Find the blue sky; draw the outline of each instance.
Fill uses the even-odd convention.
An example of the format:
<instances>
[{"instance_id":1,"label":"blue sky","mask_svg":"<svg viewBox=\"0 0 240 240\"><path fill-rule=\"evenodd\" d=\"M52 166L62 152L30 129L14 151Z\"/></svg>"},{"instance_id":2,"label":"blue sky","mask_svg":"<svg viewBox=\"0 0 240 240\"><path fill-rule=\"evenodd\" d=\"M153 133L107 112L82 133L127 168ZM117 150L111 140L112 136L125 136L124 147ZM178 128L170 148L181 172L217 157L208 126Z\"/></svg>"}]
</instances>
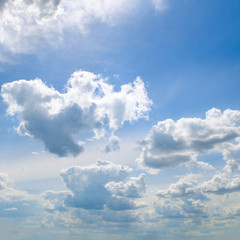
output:
<instances>
[{"instance_id":1,"label":"blue sky","mask_svg":"<svg viewBox=\"0 0 240 240\"><path fill-rule=\"evenodd\" d=\"M5 0L0 2L0 75L1 87L0 120L1 146L0 161L0 232L4 239L24 240L33 239L89 240L93 239L116 240L124 238L129 239L233 239L239 234L240 148L240 108L239 104L240 48L240 2L221 0L133 0L129 1L95 0L70 1L64 0Z\"/></svg>"}]
</instances>

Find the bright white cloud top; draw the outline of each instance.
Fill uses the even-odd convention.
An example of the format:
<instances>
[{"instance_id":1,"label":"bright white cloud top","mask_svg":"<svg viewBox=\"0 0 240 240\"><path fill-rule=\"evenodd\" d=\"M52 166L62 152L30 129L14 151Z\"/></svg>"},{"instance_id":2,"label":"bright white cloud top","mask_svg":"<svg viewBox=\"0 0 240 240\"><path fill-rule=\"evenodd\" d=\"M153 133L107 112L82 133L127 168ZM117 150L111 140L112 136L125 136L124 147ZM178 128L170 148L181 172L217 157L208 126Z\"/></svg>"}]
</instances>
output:
<instances>
[{"instance_id":1,"label":"bright white cloud top","mask_svg":"<svg viewBox=\"0 0 240 240\"><path fill-rule=\"evenodd\" d=\"M8 105L8 114L13 115L17 114L20 121L17 131L20 135L26 135L31 136L43 142L47 150L60 156L65 156L69 154L75 156L83 151L83 147L74 140L73 135L84 132L95 132L94 138L99 138L104 136L106 127L109 127L113 132L120 127L127 121L131 122L143 118L147 118L152 103L148 96L142 80L138 77L133 84L126 84L121 86L121 91L115 92L113 86L109 84L100 76L89 72L79 71L73 73L71 77L68 81L65 93L60 93L53 88L47 86L39 79L27 81L21 80L10 83L4 84L1 91L3 99ZM111 149L107 148L108 151L116 149L116 139L114 144Z\"/></svg>"}]
</instances>

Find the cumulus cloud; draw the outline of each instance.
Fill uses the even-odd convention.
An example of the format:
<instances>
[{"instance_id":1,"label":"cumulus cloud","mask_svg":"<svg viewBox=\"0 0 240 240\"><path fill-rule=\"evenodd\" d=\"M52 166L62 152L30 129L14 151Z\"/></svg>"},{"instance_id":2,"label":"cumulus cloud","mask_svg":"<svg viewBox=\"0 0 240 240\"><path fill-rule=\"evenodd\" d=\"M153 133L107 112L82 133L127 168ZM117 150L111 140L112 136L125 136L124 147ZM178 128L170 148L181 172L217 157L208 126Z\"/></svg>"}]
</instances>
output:
<instances>
[{"instance_id":1,"label":"cumulus cloud","mask_svg":"<svg viewBox=\"0 0 240 240\"><path fill-rule=\"evenodd\" d=\"M202 190L207 193L212 193L220 195L230 193L236 192L240 191L240 175L230 176L228 174L222 173L224 174L218 174L214 175L212 179L208 181L203 183L201 186Z\"/></svg>"},{"instance_id":2,"label":"cumulus cloud","mask_svg":"<svg viewBox=\"0 0 240 240\"><path fill-rule=\"evenodd\" d=\"M105 186L113 195L117 196L121 196L131 198L140 198L142 193L143 193L146 191L146 187L144 179L146 175L142 174L138 177L132 177L126 182L125 183L121 181L119 182L110 182L105 185Z\"/></svg>"},{"instance_id":3,"label":"cumulus cloud","mask_svg":"<svg viewBox=\"0 0 240 240\"><path fill-rule=\"evenodd\" d=\"M219 152L223 153L226 149L235 151L239 150L240 144L239 146L240 138L239 139L240 129L239 125L240 117L240 111L227 109L223 113L218 109L213 108L206 113L206 119L194 118L182 118L176 121L169 119L164 121L160 121L157 125L153 126L146 138L141 141L142 151L141 155L137 162L143 163L148 167L157 169L169 167L175 167L181 164L196 160L199 155L201 155L213 152Z\"/></svg>"},{"instance_id":4,"label":"cumulus cloud","mask_svg":"<svg viewBox=\"0 0 240 240\"><path fill-rule=\"evenodd\" d=\"M158 190L157 193L158 196L164 198L185 198L185 197L189 198L206 199L206 198L201 192L199 189L198 184L198 176L190 174L191 175L187 175L182 178L176 183L170 185L168 189L164 190Z\"/></svg>"},{"instance_id":5,"label":"cumulus cloud","mask_svg":"<svg viewBox=\"0 0 240 240\"><path fill-rule=\"evenodd\" d=\"M127 121L132 122L142 118L147 118L151 103L148 97L143 81L138 77L133 84L128 84L122 85L119 92L114 91L113 85L108 84L100 75L96 75L92 73L83 71L78 71L73 73L67 84L66 90L63 94L51 87L49 87L39 79L32 80L28 81L24 80L20 80L9 83L3 84L1 92L3 99L8 105L7 113L11 115L17 115L20 123L16 131L21 135L26 135L31 136L38 140L43 142L47 150L60 156L66 156L70 154L75 156L83 151L83 146L72 137L78 133L89 132L93 132L96 139L104 136L106 127L109 127L113 132L120 127ZM110 140L112 143L111 150L116 149L118 139L114 136Z\"/></svg>"},{"instance_id":6,"label":"cumulus cloud","mask_svg":"<svg viewBox=\"0 0 240 240\"><path fill-rule=\"evenodd\" d=\"M131 170L130 168L106 162L99 161L96 165L89 166L85 167L73 167L68 169L61 172L61 176L63 180L67 187L71 190L72 194L67 197L65 201L66 205L79 208L92 209L102 209L110 196L110 194L104 186L106 183L112 180L118 181L126 178Z\"/></svg>"},{"instance_id":7,"label":"cumulus cloud","mask_svg":"<svg viewBox=\"0 0 240 240\"><path fill-rule=\"evenodd\" d=\"M137 178L130 178L128 182L123 182L132 170L128 167L114 164L109 162L99 161L96 165L92 165L84 167L73 167L62 171L61 174L63 180L67 187L71 192L65 199L65 205L69 207L79 208L91 210L103 210L105 206L109 209L115 211L126 210L130 210L145 206L143 203L136 203L128 198L133 198L140 197L140 192L145 191L145 184L143 180L143 175Z\"/></svg>"},{"instance_id":8,"label":"cumulus cloud","mask_svg":"<svg viewBox=\"0 0 240 240\"><path fill-rule=\"evenodd\" d=\"M204 193L199 185L198 180L199 176L190 174L183 177L176 183L169 185L168 189L162 190L157 190L157 195L161 200L155 203L155 208L158 214L159 214L163 217L168 218L183 218L181 217L194 218L192 219L198 218L207 217L205 206L205 202L209 199Z\"/></svg>"}]
</instances>

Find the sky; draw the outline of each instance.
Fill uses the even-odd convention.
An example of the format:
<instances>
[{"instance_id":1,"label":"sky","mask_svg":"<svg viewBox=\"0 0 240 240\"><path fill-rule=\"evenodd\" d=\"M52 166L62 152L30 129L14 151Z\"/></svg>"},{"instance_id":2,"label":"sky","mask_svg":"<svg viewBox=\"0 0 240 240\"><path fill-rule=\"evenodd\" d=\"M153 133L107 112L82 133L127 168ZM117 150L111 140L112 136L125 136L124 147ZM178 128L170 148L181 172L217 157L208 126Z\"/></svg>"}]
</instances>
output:
<instances>
[{"instance_id":1,"label":"sky","mask_svg":"<svg viewBox=\"0 0 240 240\"><path fill-rule=\"evenodd\" d=\"M65 0L0 0L0 79L1 89L0 114L0 234L6 240L51 240L55 239L66 240L121 240L179 240L183 239L224 240L235 240L239 234L240 214L240 103L239 98L240 80L240 2L236 0L83 0L79 1Z\"/></svg>"}]
</instances>

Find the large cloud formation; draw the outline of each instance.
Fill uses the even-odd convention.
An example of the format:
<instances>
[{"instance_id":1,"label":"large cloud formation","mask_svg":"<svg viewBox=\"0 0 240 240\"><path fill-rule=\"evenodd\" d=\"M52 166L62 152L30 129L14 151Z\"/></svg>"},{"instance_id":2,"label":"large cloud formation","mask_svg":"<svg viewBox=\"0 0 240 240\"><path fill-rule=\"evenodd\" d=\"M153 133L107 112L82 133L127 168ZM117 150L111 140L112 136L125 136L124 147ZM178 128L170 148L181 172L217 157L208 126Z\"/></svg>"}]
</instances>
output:
<instances>
[{"instance_id":1,"label":"large cloud formation","mask_svg":"<svg viewBox=\"0 0 240 240\"><path fill-rule=\"evenodd\" d=\"M226 167L230 171L237 170L239 159L231 153L240 149L240 129L239 125L240 119L240 111L227 109L223 113L218 109L213 108L206 113L206 119L194 118L182 118L176 121L169 119L157 123L157 125L153 126L146 138L141 141L142 150L141 157L137 160L151 168L161 169L159 168L173 167L192 161L196 161L199 155L206 154L213 152L218 152L222 153L227 163Z\"/></svg>"},{"instance_id":2,"label":"large cloud formation","mask_svg":"<svg viewBox=\"0 0 240 240\"><path fill-rule=\"evenodd\" d=\"M107 125L113 132L123 125L125 121L131 122L143 118L147 118L151 103L148 97L143 81L138 77L133 84L128 84L122 85L119 92L114 91L113 85L108 84L100 75L96 75L92 73L83 71L78 71L73 73L67 84L66 92L60 93L52 87L49 87L39 79L31 80L30 81L22 80L4 84L2 87L1 93L4 100L8 105L7 113L11 115L18 115L20 123L16 131L21 135L26 135L31 136L43 142L47 150L60 156L66 156L70 154L74 156L78 155L84 148L74 140L73 135L85 132L94 132L96 139L104 136Z\"/></svg>"}]
</instances>

